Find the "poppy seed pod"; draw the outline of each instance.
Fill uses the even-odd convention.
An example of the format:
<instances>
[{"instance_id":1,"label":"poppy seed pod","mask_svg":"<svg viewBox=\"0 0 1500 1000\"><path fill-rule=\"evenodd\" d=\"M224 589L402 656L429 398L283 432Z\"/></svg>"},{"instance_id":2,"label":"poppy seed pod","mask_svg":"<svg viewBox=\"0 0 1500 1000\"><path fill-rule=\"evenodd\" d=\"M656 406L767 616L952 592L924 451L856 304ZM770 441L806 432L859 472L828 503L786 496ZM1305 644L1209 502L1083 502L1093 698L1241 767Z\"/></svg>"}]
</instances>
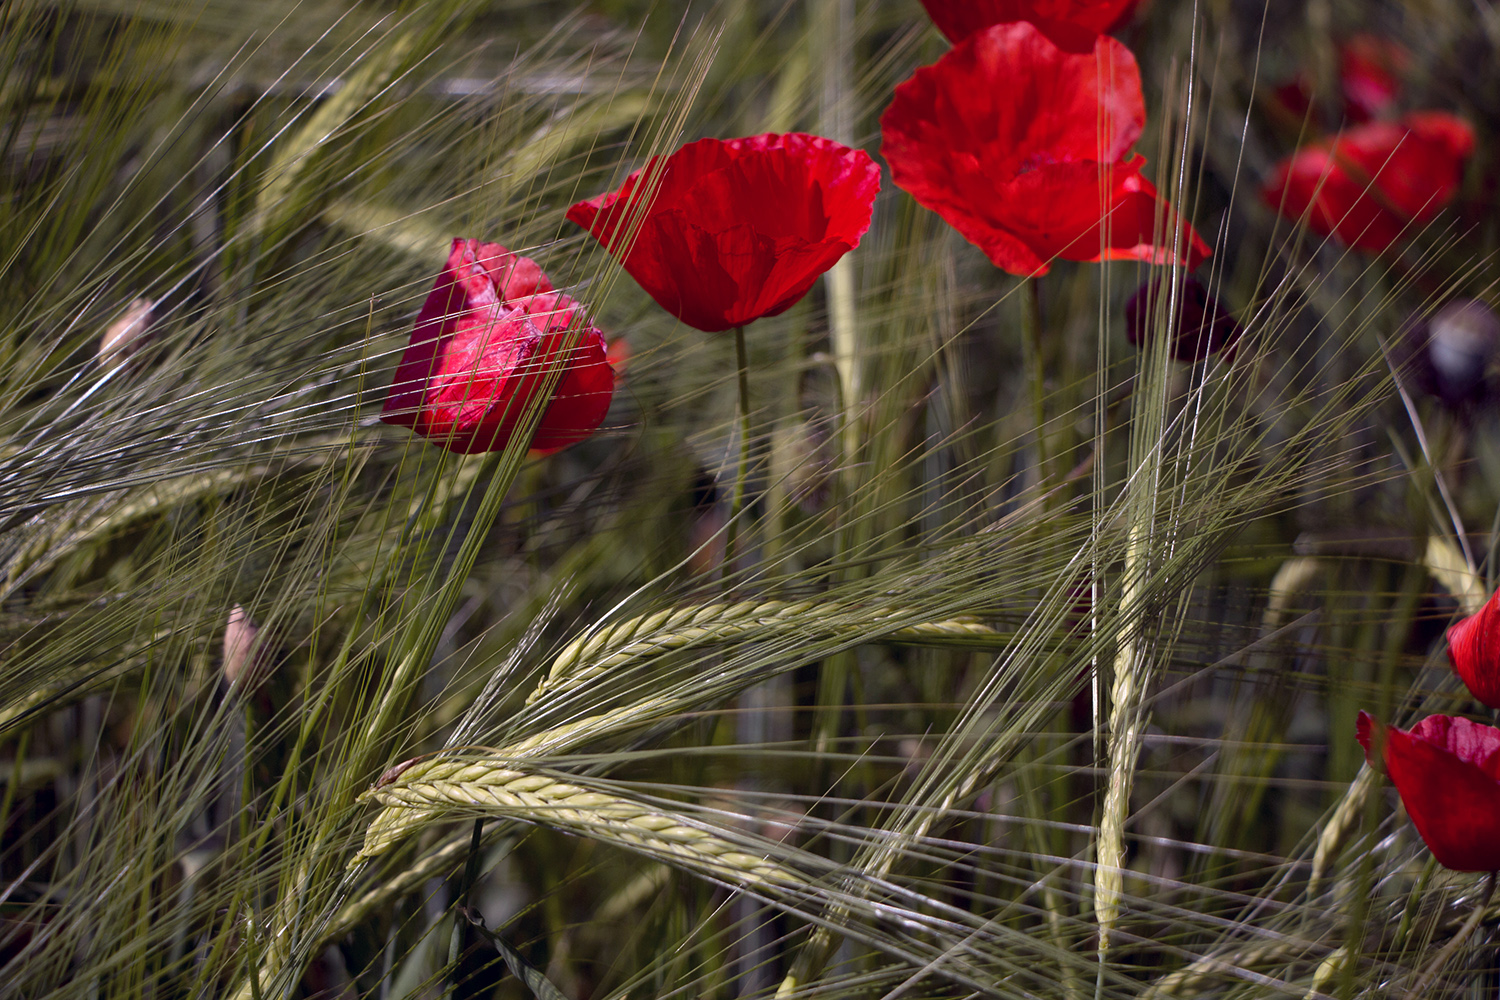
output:
<instances>
[{"instance_id":1,"label":"poppy seed pod","mask_svg":"<svg viewBox=\"0 0 1500 1000\"><path fill-rule=\"evenodd\" d=\"M1357 725L1357 737L1373 767L1382 768L1395 786L1416 829L1439 863L1454 871L1489 872L1500 869L1500 730L1461 718L1439 715L1430 716L1406 731L1380 723L1361 710Z\"/></svg>"},{"instance_id":2,"label":"poppy seed pod","mask_svg":"<svg viewBox=\"0 0 1500 1000\"><path fill-rule=\"evenodd\" d=\"M967 36L936 62L896 87L892 102L881 117L882 149L896 184L942 217L998 267L1016 275L1044 274L1054 258L1082 261L1131 259L1155 263L1177 261L1195 268L1211 251L1190 226L1182 225L1141 172L1146 160L1129 152L1145 125L1145 109L1138 66L1131 52L1118 41L1068 25L998 24Z\"/></svg>"},{"instance_id":3,"label":"poppy seed pod","mask_svg":"<svg viewBox=\"0 0 1500 1000\"><path fill-rule=\"evenodd\" d=\"M1200 360L1222 351L1232 354L1234 345L1242 334L1242 328L1198 279L1179 272L1175 296L1166 294L1173 286L1171 276L1164 275L1143 284L1132 296L1125 308L1127 338L1131 344L1140 347L1151 339L1153 325L1170 321L1173 326L1169 338L1172 355L1178 361Z\"/></svg>"},{"instance_id":4,"label":"poppy seed pod","mask_svg":"<svg viewBox=\"0 0 1500 1000\"><path fill-rule=\"evenodd\" d=\"M455 239L447 265L421 309L380 417L385 422L407 427L450 451L468 454L504 449L530 402L541 392L550 368L564 366L531 440L532 448L549 452L587 438L603 421L614 391L615 373L608 360L603 334L582 318L579 303L554 288L535 262L499 246L470 239Z\"/></svg>"},{"instance_id":5,"label":"poppy seed pod","mask_svg":"<svg viewBox=\"0 0 1500 1000\"><path fill-rule=\"evenodd\" d=\"M931 20L950 42L956 42L993 25L1011 22L1055 22L1072 25L1096 33L1106 33L1129 19L1141 0L921 0Z\"/></svg>"},{"instance_id":6,"label":"poppy seed pod","mask_svg":"<svg viewBox=\"0 0 1500 1000\"><path fill-rule=\"evenodd\" d=\"M881 171L866 153L818 136L790 132L727 140L704 138L631 173L619 190L571 205L566 217L589 231L661 307L687 324L703 331L724 331L787 310L807 293L816 279L856 246L869 227Z\"/></svg>"},{"instance_id":7,"label":"poppy seed pod","mask_svg":"<svg viewBox=\"0 0 1500 1000\"><path fill-rule=\"evenodd\" d=\"M1478 612L1459 621L1447 629L1448 655L1453 668L1475 698L1489 707L1500 708L1500 591L1496 591Z\"/></svg>"}]
</instances>

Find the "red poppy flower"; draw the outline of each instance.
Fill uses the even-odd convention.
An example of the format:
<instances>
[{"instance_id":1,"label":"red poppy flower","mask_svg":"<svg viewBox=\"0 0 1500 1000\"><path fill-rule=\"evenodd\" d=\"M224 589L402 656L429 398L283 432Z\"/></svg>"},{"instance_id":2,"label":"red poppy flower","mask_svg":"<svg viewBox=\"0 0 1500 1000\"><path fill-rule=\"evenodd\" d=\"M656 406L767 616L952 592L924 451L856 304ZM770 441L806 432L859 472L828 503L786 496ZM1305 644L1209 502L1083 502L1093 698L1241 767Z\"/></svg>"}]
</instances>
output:
<instances>
[{"instance_id":1,"label":"red poppy flower","mask_svg":"<svg viewBox=\"0 0 1500 1000\"><path fill-rule=\"evenodd\" d=\"M497 245L455 238L447 264L421 309L382 412L382 421L405 426L449 450L468 454L502 449L563 350L569 349L564 369L530 444L533 448L549 452L584 439L601 424L611 400L615 381L602 334L584 320L580 330L571 329L580 304L554 288L535 262Z\"/></svg>"},{"instance_id":2,"label":"red poppy flower","mask_svg":"<svg viewBox=\"0 0 1500 1000\"><path fill-rule=\"evenodd\" d=\"M1174 324L1171 345L1173 357L1180 361L1200 360L1227 348L1231 349L1242 333L1239 325L1198 279L1180 273L1175 300L1165 294L1171 287L1171 277L1162 276L1144 283L1130 299L1125 308L1127 339L1137 347L1151 339L1153 324L1168 318L1164 315L1170 308Z\"/></svg>"},{"instance_id":3,"label":"red poppy flower","mask_svg":"<svg viewBox=\"0 0 1500 1000\"><path fill-rule=\"evenodd\" d=\"M1356 734L1372 764L1382 763L1420 835L1440 864L1455 871L1489 872L1500 869L1500 730L1461 718L1439 715L1429 716L1407 731L1377 723L1366 713L1360 711Z\"/></svg>"},{"instance_id":4,"label":"red poppy flower","mask_svg":"<svg viewBox=\"0 0 1500 1000\"><path fill-rule=\"evenodd\" d=\"M1055 22L1074 25L1096 34L1107 32L1130 18L1141 0L921 0L929 16L941 32L954 43L993 25L1011 22Z\"/></svg>"},{"instance_id":5,"label":"red poppy flower","mask_svg":"<svg viewBox=\"0 0 1500 1000\"><path fill-rule=\"evenodd\" d=\"M1396 41L1369 34L1359 34L1338 45L1339 85L1344 115L1350 123L1359 124L1384 116L1393 110L1401 90L1402 80L1411 62L1410 53ZM1290 127L1299 128L1313 110L1312 83L1308 74L1304 72L1270 91L1274 112Z\"/></svg>"},{"instance_id":6,"label":"red poppy flower","mask_svg":"<svg viewBox=\"0 0 1500 1000\"><path fill-rule=\"evenodd\" d=\"M818 136L795 133L762 135L733 140L701 139L631 174L619 190L572 205L567 218L589 230L662 307L691 326L707 331L722 331L783 312L804 296L817 278L857 244L869 227L873 201L879 188L879 169L866 153Z\"/></svg>"},{"instance_id":7,"label":"red poppy flower","mask_svg":"<svg viewBox=\"0 0 1500 1000\"><path fill-rule=\"evenodd\" d=\"M1474 130L1460 118L1441 112L1420 112L1389 122L1373 122L1350 129L1335 138L1308 145L1280 163L1262 190L1264 201L1292 218L1304 218L1316 233L1335 236L1347 245L1377 252L1387 249L1405 233L1436 216L1454 197L1462 178L1464 159L1473 151Z\"/></svg>"},{"instance_id":8,"label":"red poppy flower","mask_svg":"<svg viewBox=\"0 0 1500 1000\"><path fill-rule=\"evenodd\" d=\"M1493 708L1500 708L1500 591L1497 591L1476 614L1468 616L1447 629L1448 653L1453 668L1477 700Z\"/></svg>"},{"instance_id":9,"label":"red poppy flower","mask_svg":"<svg viewBox=\"0 0 1500 1000\"><path fill-rule=\"evenodd\" d=\"M995 25L964 39L932 66L924 67L895 89L894 100L882 117L883 152L896 184L941 216L1001 268L1015 274L1042 274L1054 257L1083 261L1125 258L1165 264L1175 257L1195 267L1210 251L1190 227L1184 227L1180 252L1173 254L1174 216L1140 172L1145 158L1128 153L1144 126L1145 111L1137 65L1128 48L1112 38L1055 25L1043 30L1027 22Z\"/></svg>"},{"instance_id":10,"label":"red poppy flower","mask_svg":"<svg viewBox=\"0 0 1500 1000\"><path fill-rule=\"evenodd\" d=\"M1352 37L1339 46L1339 80L1347 117L1358 124L1381 116L1393 108L1401 90L1402 78L1410 64L1410 53L1400 44L1392 40L1369 34L1360 34Z\"/></svg>"}]
</instances>

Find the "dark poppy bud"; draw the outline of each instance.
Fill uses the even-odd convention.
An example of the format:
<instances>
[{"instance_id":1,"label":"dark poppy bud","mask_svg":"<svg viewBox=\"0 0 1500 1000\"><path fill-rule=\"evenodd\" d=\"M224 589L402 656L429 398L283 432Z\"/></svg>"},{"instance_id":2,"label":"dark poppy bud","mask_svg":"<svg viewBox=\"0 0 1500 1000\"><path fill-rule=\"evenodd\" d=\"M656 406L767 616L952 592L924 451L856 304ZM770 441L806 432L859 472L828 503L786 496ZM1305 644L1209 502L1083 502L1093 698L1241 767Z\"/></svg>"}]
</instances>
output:
<instances>
[{"instance_id":1,"label":"dark poppy bud","mask_svg":"<svg viewBox=\"0 0 1500 1000\"><path fill-rule=\"evenodd\" d=\"M1461 718L1439 715L1430 716L1406 731L1382 724L1360 711L1356 734L1372 766L1382 768L1395 786L1416 829L1439 863L1455 871L1489 872L1500 869L1500 730Z\"/></svg>"},{"instance_id":2,"label":"dark poppy bud","mask_svg":"<svg viewBox=\"0 0 1500 1000\"><path fill-rule=\"evenodd\" d=\"M1172 286L1170 276L1164 275L1142 285L1133 295L1125 307L1127 337L1132 345L1139 347L1150 339L1154 324L1166 322L1170 312L1173 325L1171 348L1173 357L1180 361L1200 360L1226 349L1231 352L1243 329L1197 278L1179 273L1175 304L1169 292Z\"/></svg>"}]
</instances>

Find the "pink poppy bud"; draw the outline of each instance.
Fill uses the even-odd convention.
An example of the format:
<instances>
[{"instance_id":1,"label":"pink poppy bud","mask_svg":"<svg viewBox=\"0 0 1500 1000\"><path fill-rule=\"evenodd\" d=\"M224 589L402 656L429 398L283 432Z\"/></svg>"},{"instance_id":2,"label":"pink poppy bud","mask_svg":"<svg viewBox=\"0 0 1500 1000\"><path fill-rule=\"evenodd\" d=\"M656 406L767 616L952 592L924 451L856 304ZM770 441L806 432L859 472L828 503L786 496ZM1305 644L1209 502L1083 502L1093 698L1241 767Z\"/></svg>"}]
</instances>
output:
<instances>
[{"instance_id":1,"label":"pink poppy bud","mask_svg":"<svg viewBox=\"0 0 1500 1000\"><path fill-rule=\"evenodd\" d=\"M130 303L122 314L107 327L98 347L97 356L101 364L114 369L130 358L146 339L153 319L154 304L150 299L138 298Z\"/></svg>"},{"instance_id":2,"label":"pink poppy bud","mask_svg":"<svg viewBox=\"0 0 1500 1000\"><path fill-rule=\"evenodd\" d=\"M255 646L260 629L239 604L235 604L230 611L223 638L223 673L226 681L232 686L242 683L247 686L255 683L259 669L259 651Z\"/></svg>"}]
</instances>

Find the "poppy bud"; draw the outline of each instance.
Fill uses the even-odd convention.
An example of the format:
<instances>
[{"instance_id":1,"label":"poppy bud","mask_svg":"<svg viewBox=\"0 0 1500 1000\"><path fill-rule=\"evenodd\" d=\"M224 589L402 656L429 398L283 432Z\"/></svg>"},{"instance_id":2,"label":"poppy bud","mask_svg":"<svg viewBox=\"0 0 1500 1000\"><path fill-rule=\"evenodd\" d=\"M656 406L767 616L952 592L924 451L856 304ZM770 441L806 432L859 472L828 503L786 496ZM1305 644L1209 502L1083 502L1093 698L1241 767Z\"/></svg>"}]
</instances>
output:
<instances>
[{"instance_id":1,"label":"poppy bud","mask_svg":"<svg viewBox=\"0 0 1500 1000\"><path fill-rule=\"evenodd\" d=\"M101 364L109 368L115 368L128 359L143 343L153 320L154 303L149 299L137 298L128 305L123 313L107 327L98 347L97 356Z\"/></svg>"},{"instance_id":2,"label":"poppy bud","mask_svg":"<svg viewBox=\"0 0 1500 1000\"><path fill-rule=\"evenodd\" d=\"M1439 715L1430 716L1406 731L1380 723L1361 710L1356 734L1372 766L1383 767L1396 789L1416 829L1439 863L1455 871L1488 872L1500 869L1500 730L1461 718Z\"/></svg>"},{"instance_id":3,"label":"poppy bud","mask_svg":"<svg viewBox=\"0 0 1500 1000\"><path fill-rule=\"evenodd\" d=\"M1173 357L1180 361L1200 360L1225 349L1232 355L1234 345L1243 331L1240 326L1198 279L1179 273L1175 296L1167 294L1172 288L1170 276L1164 275L1143 284L1132 296L1125 308L1127 338L1131 344L1140 347L1151 339L1154 324L1165 322L1168 314L1172 315L1173 328L1170 335L1170 347Z\"/></svg>"},{"instance_id":4,"label":"poppy bud","mask_svg":"<svg viewBox=\"0 0 1500 1000\"><path fill-rule=\"evenodd\" d=\"M245 685L253 684L257 680L259 652L255 645L260 629L239 604L235 604L230 611L223 638L223 673L226 681L232 686L240 683L242 678Z\"/></svg>"},{"instance_id":5,"label":"poppy bud","mask_svg":"<svg viewBox=\"0 0 1500 1000\"><path fill-rule=\"evenodd\" d=\"M1447 631L1448 655L1454 670L1477 700L1493 708L1500 708L1500 591L1496 591L1478 612L1452 625Z\"/></svg>"}]
</instances>

